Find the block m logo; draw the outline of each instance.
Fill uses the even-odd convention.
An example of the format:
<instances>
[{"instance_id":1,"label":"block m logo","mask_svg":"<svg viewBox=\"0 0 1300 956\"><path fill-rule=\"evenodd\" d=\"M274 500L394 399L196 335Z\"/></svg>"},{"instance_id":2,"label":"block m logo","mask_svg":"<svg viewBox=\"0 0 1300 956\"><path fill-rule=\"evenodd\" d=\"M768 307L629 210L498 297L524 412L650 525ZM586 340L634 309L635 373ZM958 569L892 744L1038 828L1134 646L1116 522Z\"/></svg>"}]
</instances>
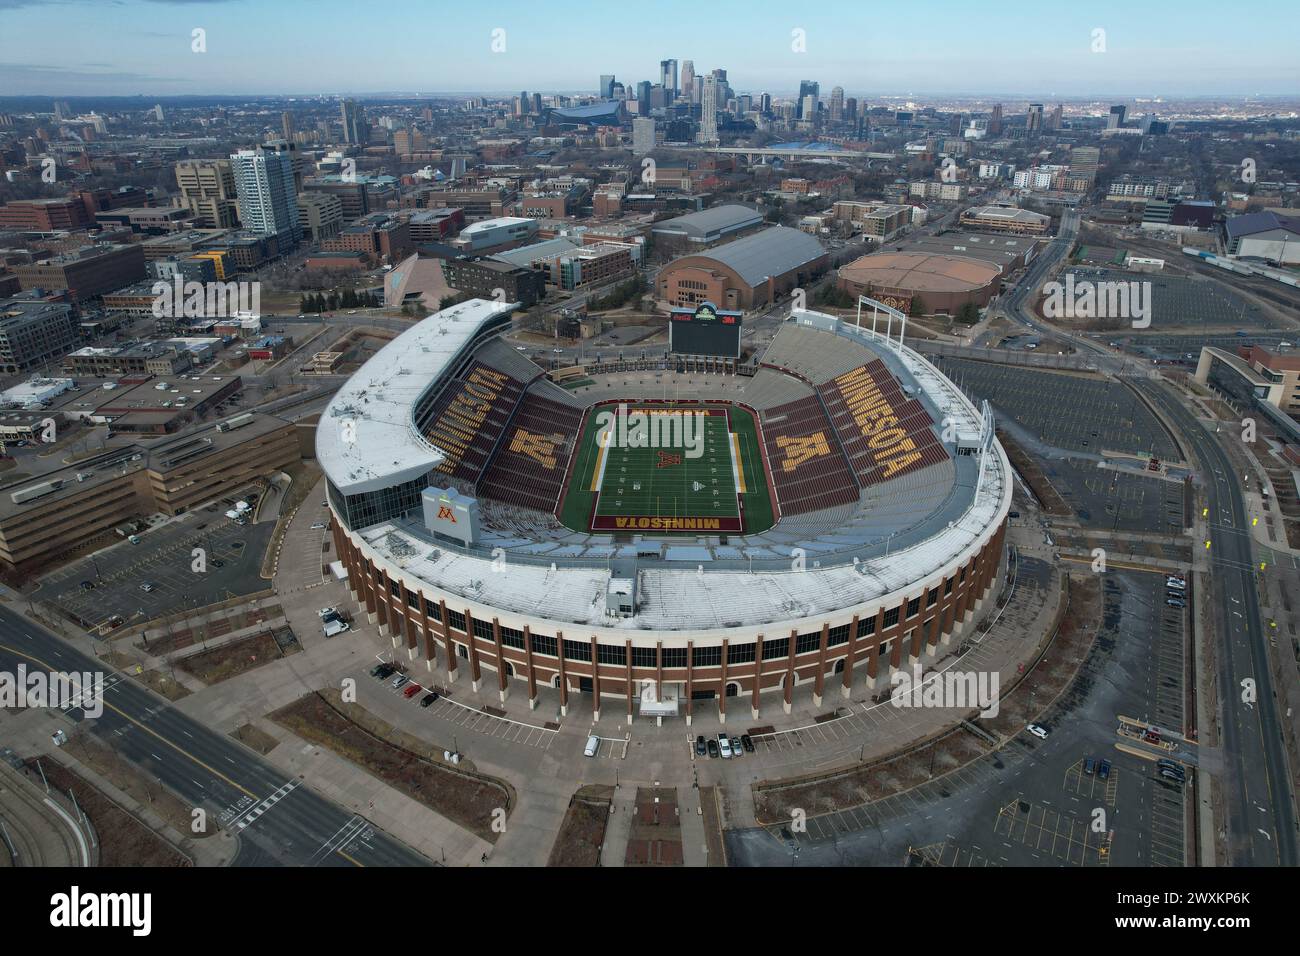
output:
<instances>
[{"instance_id":1,"label":"block m logo","mask_svg":"<svg viewBox=\"0 0 1300 956\"><path fill-rule=\"evenodd\" d=\"M525 455L540 464L548 470L553 470L557 463L555 452L558 441L558 437L533 434L522 428L518 428L512 438L509 447L511 452Z\"/></svg>"},{"instance_id":2,"label":"block m logo","mask_svg":"<svg viewBox=\"0 0 1300 956\"><path fill-rule=\"evenodd\" d=\"M658 453L657 467L661 468L683 464L681 454L673 454L660 451Z\"/></svg>"},{"instance_id":3,"label":"block m logo","mask_svg":"<svg viewBox=\"0 0 1300 956\"><path fill-rule=\"evenodd\" d=\"M824 433L820 431L807 436L778 436L776 440L777 447L785 453L781 465L784 472L794 471L798 466L811 459L830 454L830 448Z\"/></svg>"},{"instance_id":4,"label":"block m logo","mask_svg":"<svg viewBox=\"0 0 1300 956\"><path fill-rule=\"evenodd\" d=\"M443 505L439 507L439 510L437 516L437 520L445 520L453 523L457 523L457 520L454 515L453 510L451 507Z\"/></svg>"}]
</instances>

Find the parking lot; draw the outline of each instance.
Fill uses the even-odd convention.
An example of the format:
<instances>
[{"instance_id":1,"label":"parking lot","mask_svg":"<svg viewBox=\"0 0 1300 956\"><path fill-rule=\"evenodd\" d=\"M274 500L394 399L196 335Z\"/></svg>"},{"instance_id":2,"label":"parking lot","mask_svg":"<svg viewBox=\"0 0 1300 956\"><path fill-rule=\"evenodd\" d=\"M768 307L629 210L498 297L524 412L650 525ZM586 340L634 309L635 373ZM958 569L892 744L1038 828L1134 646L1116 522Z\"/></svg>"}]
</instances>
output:
<instances>
[{"instance_id":1,"label":"parking lot","mask_svg":"<svg viewBox=\"0 0 1300 956\"><path fill-rule=\"evenodd\" d=\"M1160 273L1135 273L1093 268L1076 268L1064 271L1061 281L1066 282L1064 275L1073 273L1076 282L1150 282L1151 329L1164 329L1192 326L1208 328L1267 327L1272 326L1259 306L1248 302L1224 284L1208 278L1167 275Z\"/></svg>"},{"instance_id":2,"label":"parking lot","mask_svg":"<svg viewBox=\"0 0 1300 956\"><path fill-rule=\"evenodd\" d=\"M422 679L419 674L409 673L407 682L395 687L393 682L399 675L394 671L382 678L383 689L405 703L450 726L452 732L463 729L524 746L545 750L551 747L559 731L559 725L533 724L486 712L482 709L458 702L442 686L433 686L429 676ZM426 705L424 701L431 692L437 692L437 698ZM407 697L412 682L421 689ZM377 683L381 678L368 675L365 680Z\"/></svg>"},{"instance_id":3,"label":"parking lot","mask_svg":"<svg viewBox=\"0 0 1300 956\"><path fill-rule=\"evenodd\" d=\"M1115 531L1181 534L1185 528L1184 486L1164 479L1096 467L1086 462L1070 460L1043 461L1044 474L1065 500L1075 511L1081 524L1086 527Z\"/></svg>"},{"instance_id":4,"label":"parking lot","mask_svg":"<svg viewBox=\"0 0 1300 956\"><path fill-rule=\"evenodd\" d=\"M941 369L976 399L988 399L1000 418L1009 417L1036 436L1043 444L1062 450L1101 455L1102 450L1149 455L1165 460L1177 460L1177 449L1161 424L1131 390L1118 383L1092 376L1072 375L969 360L940 357L935 360Z\"/></svg>"},{"instance_id":5,"label":"parking lot","mask_svg":"<svg viewBox=\"0 0 1300 956\"><path fill-rule=\"evenodd\" d=\"M117 616L127 625L189 609L199 608L235 597L264 590L270 585L260 574L262 560L275 523L240 525L224 517L220 509L195 512L140 535L140 544L120 543L77 561L43 578L34 597L54 604L91 629ZM193 571L195 548L203 549L206 571Z\"/></svg>"},{"instance_id":6,"label":"parking lot","mask_svg":"<svg viewBox=\"0 0 1300 956\"><path fill-rule=\"evenodd\" d=\"M792 833L788 824L727 832L728 857L737 865L1102 866L1184 866L1190 801L1187 787L1162 779L1153 758L1117 747L1127 740L1116 734L1121 713L1183 732L1185 611L1166 606L1164 575L1119 571L1107 574L1103 590L1102 629L1076 680L1041 719L1050 735L1042 741L1022 732L995 752L909 790L851 808L808 818L806 832ZM1174 759L1194 763L1194 747L1181 743ZM1111 763L1106 779L1099 774L1102 759ZM1094 760L1094 773L1086 774L1084 760Z\"/></svg>"}]
</instances>

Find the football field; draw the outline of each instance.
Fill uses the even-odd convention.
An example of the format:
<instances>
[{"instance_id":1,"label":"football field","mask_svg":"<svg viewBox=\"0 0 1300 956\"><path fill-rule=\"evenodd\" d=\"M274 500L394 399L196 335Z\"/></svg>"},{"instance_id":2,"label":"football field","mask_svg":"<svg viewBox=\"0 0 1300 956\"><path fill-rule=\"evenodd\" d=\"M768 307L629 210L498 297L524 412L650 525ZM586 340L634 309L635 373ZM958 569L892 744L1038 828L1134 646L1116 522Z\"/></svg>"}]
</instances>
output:
<instances>
[{"instance_id":1,"label":"football field","mask_svg":"<svg viewBox=\"0 0 1300 956\"><path fill-rule=\"evenodd\" d=\"M771 525L771 507L752 418L747 412L727 406L634 404L603 407L590 415L577 452L578 457L561 515L567 525L595 531L737 532L754 529L754 518ZM617 413L614 424L600 412Z\"/></svg>"}]
</instances>

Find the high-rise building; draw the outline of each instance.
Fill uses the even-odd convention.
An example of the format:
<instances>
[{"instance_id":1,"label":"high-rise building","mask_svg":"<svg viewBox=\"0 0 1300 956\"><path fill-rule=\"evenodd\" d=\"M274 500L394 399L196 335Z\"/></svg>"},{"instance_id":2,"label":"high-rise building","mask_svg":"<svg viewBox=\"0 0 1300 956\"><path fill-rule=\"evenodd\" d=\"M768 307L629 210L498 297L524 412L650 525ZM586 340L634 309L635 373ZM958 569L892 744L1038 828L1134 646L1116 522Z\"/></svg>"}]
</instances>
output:
<instances>
[{"instance_id":1,"label":"high-rise building","mask_svg":"<svg viewBox=\"0 0 1300 956\"><path fill-rule=\"evenodd\" d=\"M819 82L805 80L800 83L799 93L796 107L798 118L802 119L806 118L811 119L811 116L805 116L804 109L807 98L811 95L813 106L813 113L816 109L816 104L819 97Z\"/></svg>"},{"instance_id":2,"label":"high-rise building","mask_svg":"<svg viewBox=\"0 0 1300 956\"><path fill-rule=\"evenodd\" d=\"M652 85L649 80L644 80L637 83L636 90L637 114L643 116L648 115L650 110L650 100Z\"/></svg>"},{"instance_id":3,"label":"high-rise building","mask_svg":"<svg viewBox=\"0 0 1300 956\"><path fill-rule=\"evenodd\" d=\"M633 154L638 155L644 155L652 151L655 145L655 132L656 124L653 118L640 116L633 119L632 124Z\"/></svg>"},{"instance_id":4,"label":"high-rise building","mask_svg":"<svg viewBox=\"0 0 1300 956\"><path fill-rule=\"evenodd\" d=\"M711 75L704 78L701 102L701 112L700 129L698 138L701 143L715 143L719 141L717 122L719 84L716 76Z\"/></svg>"},{"instance_id":5,"label":"high-rise building","mask_svg":"<svg viewBox=\"0 0 1300 956\"><path fill-rule=\"evenodd\" d=\"M1108 117L1107 128L1112 129L1123 128L1126 117L1126 106L1122 105L1115 105L1110 108Z\"/></svg>"},{"instance_id":6,"label":"high-rise building","mask_svg":"<svg viewBox=\"0 0 1300 956\"><path fill-rule=\"evenodd\" d=\"M832 91L829 103L829 117L832 122L839 122L843 120L844 116L844 89L839 86L835 86Z\"/></svg>"},{"instance_id":7,"label":"high-rise building","mask_svg":"<svg viewBox=\"0 0 1300 956\"><path fill-rule=\"evenodd\" d=\"M759 112L765 115L771 114L772 101L770 93L762 92L759 98Z\"/></svg>"},{"instance_id":8,"label":"high-rise building","mask_svg":"<svg viewBox=\"0 0 1300 956\"><path fill-rule=\"evenodd\" d=\"M667 59L660 62L660 69L661 83L665 90L666 98L670 103L678 90L678 65L676 59Z\"/></svg>"},{"instance_id":9,"label":"high-rise building","mask_svg":"<svg viewBox=\"0 0 1300 956\"><path fill-rule=\"evenodd\" d=\"M695 76L693 62L692 60L683 60L681 68L681 92L688 102L694 104L695 82Z\"/></svg>"},{"instance_id":10,"label":"high-rise building","mask_svg":"<svg viewBox=\"0 0 1300 956\"><path fill-rule=\"evenodd\" d=\"M1041 132L1043 124L1043 104L1039 103L1031 103L1029 106L1026 121L1026 131L1029 133L1036 133Z\"/></svg>"},{"instance_id":11,"label":"high-rise building","mask_svg":"<svg viewBox=\"0 0 1300 956\"><path fill-rule=\"evenodd\" d=\"M273 139L264 143L262 148L288 156L293 169L295 194L302 193L304 175L306 170L307 161L301 154L296 143L282 139Z\"/></svg>"},{"instance_id":12,"label":"high-rise building","mask_svg":"<svg viewBox=\"0 0 1300 956\"><path fill-rule=\"evenodd\" d=\"M245 228L262 235L276 235L279 240L281 253L296 246L301 238L300 216L295 193L293 162L287 152L279 152L273 149L258 148L238 151L230 156L236 187L240 219Z\"/></svg>"},{"instance_id":13,"label":"high-rise building","mask_svg":"<svg viewBox=\"0 0 1300 956\"><path fill-rule=\"evenodd\" d=\"M987 124L987 131L988 135L996 137L1002 133L1003 119L1002 104L998 103L993 105Z\"/></svg>"},{"instance_id":14,"label":"high-rise building","mask_svg":"<svg viewBox=\"0 0 1300 956\"><path fill-rule=\"evenodd\" d=\"M294 118L292 113L288 111L283 111L281 116L282 124L282 134L284 139L289 142L296 142L296 128Z\"/></svg>"},{"instance_id":15,"label":"high-rise building","mask_svg":"<svg viewBox=\"0 0 1300 956\"><path fill-rule=\"evenodd\" d=\"M164 111L161 104L157 104L153 111L155 120L160 123L164 121Z\"/></svg>"},{"instance_id":16,"label":"high-rise building","mask_svg":"<svg viewBox=\"0 0 1300 956\"><path fill-rule=\"evenodd\" d=\"M175 163L175 177L181 194L176 204L190 210L195 217L195 225L204 228L233 228L239 225L236 187L230 160L212 160L185 160Z\"/></svg>"},{"instance_id":17,"label":"high-rise building","mask_svg":"<svg viewBox=\"0 0 1300 956\"><path fill-rule=\"evenodd\" d=\"M369 129L363 107L354 100L350 99L344 99L341 104L341 116L344 142L350 144L366 144L369 139Z\"/></svg>"},{"instance_id":18,"label":"high-rise building","mask_svg":"<svg viewBox=\"0 0 1300 956\"><path fill-rule=\"evenodd\" d=\"M1062 127L1063 113L1063 108L1061 104L1056 104L1048 117L1046 123L1046 128L1050 130L1060 130Z\"/></svg>"},{"instance_id":19,"label":"high-rise building","mask_svg":"<svg viewBox=\"0 0 1300 956\"><path fill-rule=\"evenodd\" d=\"M615 76L610 74L601 74L599 84L599 96L603 99L608 99L612 98Z\"/></svg>"}]
</instances>

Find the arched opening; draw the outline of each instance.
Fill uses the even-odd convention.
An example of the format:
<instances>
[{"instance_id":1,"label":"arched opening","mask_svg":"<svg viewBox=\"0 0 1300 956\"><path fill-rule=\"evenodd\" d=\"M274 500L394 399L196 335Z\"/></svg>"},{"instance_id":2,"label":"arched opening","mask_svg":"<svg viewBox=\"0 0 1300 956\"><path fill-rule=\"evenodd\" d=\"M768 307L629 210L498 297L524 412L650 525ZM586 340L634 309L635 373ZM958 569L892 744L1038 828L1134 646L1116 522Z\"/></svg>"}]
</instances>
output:
<instances>
[{"instance_id":1,"label":"arched opening","mask_svg":"<svg viewBox=\"0 0 1300 956\"><path fill-rule=\"evenodd\" d=\"M737 697L740 692L740 685L735 682L728 682L726 686L726 690L725 692L727 697Z\"/></svg>"}]
</instances>

